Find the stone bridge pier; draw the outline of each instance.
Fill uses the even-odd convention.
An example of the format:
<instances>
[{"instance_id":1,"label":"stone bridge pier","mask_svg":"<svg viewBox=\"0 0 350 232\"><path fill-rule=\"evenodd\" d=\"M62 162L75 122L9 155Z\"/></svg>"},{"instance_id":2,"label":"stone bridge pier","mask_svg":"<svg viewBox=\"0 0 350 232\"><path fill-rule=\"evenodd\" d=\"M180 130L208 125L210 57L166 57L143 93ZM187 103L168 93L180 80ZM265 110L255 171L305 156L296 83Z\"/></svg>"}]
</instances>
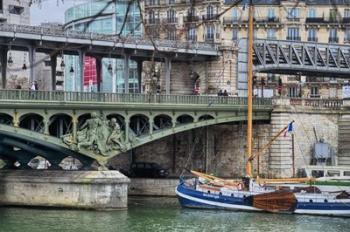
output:
<instances>
[{"instance_id":1,"label":"stone bridge pier","mask_svg":"<svg viewBox=\"0 0 350 232\"><path fill-rule=\"evenodd\" d=\"M348 119L347 109L343 105L343 100L337 99L286 99L280 98L273 101L274 106L271 115L271 136L275 135L290 122L294 120L294 129L293 134L283 134L274 142L269 150L269 171L268 175L271 177L291 177L297 174L299 168L312 164L314 148L314 144L322 139L324 142L329 144L334 155L333 165L338 164L338 165L347 164L346 159L348 152L342 152L347 146L347 137L342 136L348 132L348 127L346 123Z\"/></svg>"}]
</instances>

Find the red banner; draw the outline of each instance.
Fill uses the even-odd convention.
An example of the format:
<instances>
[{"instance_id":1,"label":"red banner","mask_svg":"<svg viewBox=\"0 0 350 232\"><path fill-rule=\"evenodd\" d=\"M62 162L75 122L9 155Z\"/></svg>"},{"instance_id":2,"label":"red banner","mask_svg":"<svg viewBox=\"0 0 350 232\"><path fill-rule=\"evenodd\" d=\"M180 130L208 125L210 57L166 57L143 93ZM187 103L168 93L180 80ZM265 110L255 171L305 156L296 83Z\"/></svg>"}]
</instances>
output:
<instances>
[{"instance_id":1,"label":"red banner","mask_svg":"<svg viewBox=\"0 0 350 232\"><path fill-rule=\"evenodd\" d=\"M97 79L96 64L96 60L95 58L86 56L84 60L84 86L95 85L97 84Z\"/></svg>"}]
</instances>

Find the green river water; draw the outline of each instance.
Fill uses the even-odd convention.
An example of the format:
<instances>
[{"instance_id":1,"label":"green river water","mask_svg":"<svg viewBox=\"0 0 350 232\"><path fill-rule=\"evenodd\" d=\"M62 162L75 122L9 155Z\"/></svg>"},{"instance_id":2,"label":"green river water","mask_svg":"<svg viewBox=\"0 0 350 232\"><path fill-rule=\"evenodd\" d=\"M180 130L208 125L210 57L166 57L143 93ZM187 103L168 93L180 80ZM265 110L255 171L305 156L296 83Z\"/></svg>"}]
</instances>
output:
<instances>
[{"instance_id":1,"label":"green river water","mask_svg":"<svg viewBox=\"0 0 350 232\"><path fill-rule=\"evenodd\" d=\"M247 232L266 231L283 232L296 231L305 232L309 231L326 232L330 232L341 231L350 232L350 218L339 218L312 216L296 215L286 215L259 213L202 210L188 209L181 208L175 198L129 198L129 210L102 212L104 211L71 210L34 208L4 207L0 208L0 232L15 232L77 231L100 232L118 231L122 232L127 231L137 232L150 231L196 231L200 232L205 231L238 231Z\"/></svg>"}]
</instances>

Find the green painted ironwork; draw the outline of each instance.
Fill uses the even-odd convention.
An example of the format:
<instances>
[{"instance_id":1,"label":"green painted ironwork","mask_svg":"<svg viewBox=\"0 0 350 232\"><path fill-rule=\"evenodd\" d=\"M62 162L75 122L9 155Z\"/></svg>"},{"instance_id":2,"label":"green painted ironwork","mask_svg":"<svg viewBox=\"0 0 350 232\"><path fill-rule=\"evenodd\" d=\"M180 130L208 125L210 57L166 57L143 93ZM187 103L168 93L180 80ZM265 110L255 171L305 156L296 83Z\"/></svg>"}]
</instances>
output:
<instances>
[{"instance_id":1,"label":"green painted ironwork","mask_svg":"<svg viewBox=\"0 0 350 232\"><path fill-rule=\"evenodd\" d=\"M160 95L138 94L103 93L85 92L74 92L52 91L39 91L17 90L0 90L0 99L3 100L34 101L57 102L95 102L118 103L137 103L176 104L182 104L186 105L199 104L205 104L210 105L214 104L225 105L233 105L246 106L247 102L247 98L237 97L227 97L209 96L201 95L203 96L191 95ZM272 98L254 98L253 104L257 107L272 106Z\"/></svg>"},{"instance_id":2,"label":"green painted ironwork","mask_svg":"<svg viewBox=\"0 0 350 232\"><path fill-rule=\"evenodd\" d=\"M0 115L7 117L6 121L8 125L0 124L0 136L9 136L21 141L28 140L39 145L53 148L57 151L62 150L67 154L71 152L74 156L79 156L87 162L92 159L103 165L111 158L126 151L173 134L201 127L223 123L246 120L246 98L235 97L163 95L130 94L74 92L15 90L0 90ZM255 98L254 103L254 120L270 120L270 114L272 110L272 99ZM57 117L66 117L72 128L60 135L50 134L49 128L52 122ZM36 115L37 124L42 126L40 132L36 132L21 124L28 115ZM98 140L84 130L84 120L90 124L89 128L92 132L97 122L103 130L98 129L99 133L104 135L103 140ZM143 120L146 131L133 131L133 125L140 122L139 118ZM155 123L159 117L167 118L168 122L167 126L163 128ZM98 116L91 120L86 115L91 116L91 112L96 112ZM180 117L187 117L186 121ZM34 147L31 152L35 152Z\"/></svg>"}]
</instances>

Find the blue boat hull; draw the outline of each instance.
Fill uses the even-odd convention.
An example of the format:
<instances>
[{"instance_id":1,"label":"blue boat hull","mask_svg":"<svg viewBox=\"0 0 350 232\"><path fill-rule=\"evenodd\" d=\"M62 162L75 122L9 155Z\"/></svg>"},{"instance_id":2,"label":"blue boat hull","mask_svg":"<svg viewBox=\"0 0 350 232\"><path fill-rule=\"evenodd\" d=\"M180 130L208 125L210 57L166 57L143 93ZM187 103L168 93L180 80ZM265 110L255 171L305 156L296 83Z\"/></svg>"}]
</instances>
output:
<instances>
[{"instance_id":1,"label":"blue boat hull","mask_svg":"<svg viewBox=\"0 0 350 232\"><path fill-rule=\"evenodd\" d=\"M208 193L196 190L183 184L179 184L176 189L176 193L178 197L179 202L181 206L190 208L213 209L235 210L254 211L264 211L253 206L249 193L250 192L246 192L246 195L235 196L233 193L231 196L221 195L223 194ZM348 199L345 203L343 202L313 202L309 200L304 199L302 200L297 198L297 203L295 209L290 213L303 214L321 215L344 216L350 216L350 202Z\"/></svg>"}]
</instances>

